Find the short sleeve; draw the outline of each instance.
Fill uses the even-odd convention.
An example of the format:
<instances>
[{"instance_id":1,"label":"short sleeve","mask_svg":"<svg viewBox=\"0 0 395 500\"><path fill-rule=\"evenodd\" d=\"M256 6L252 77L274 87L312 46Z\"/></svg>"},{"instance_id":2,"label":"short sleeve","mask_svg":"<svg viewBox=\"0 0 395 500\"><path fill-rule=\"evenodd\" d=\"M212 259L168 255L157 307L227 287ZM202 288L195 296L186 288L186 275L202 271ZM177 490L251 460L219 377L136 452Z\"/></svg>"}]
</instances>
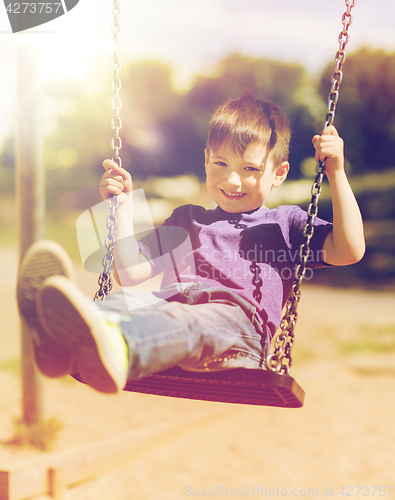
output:
<instances>
[{"instance_id":1,"label":"short sleeve","mask_svg":"<svg viewBox=\"0 0 395 500\"><path fill-rule=\"evenodd\" d=\"M169 218L165 220L163 224L142 237L138 242L140 250L147 259L151 262L153 273L153 277L165 271L170 264L172 268L177 267L179 258L176 257L177 262L175 262L175 257L178 249L182 248L185 243L189 241L189 233L184 227L180 226L180 210L176 209Z\"/></svg>"},{"instance_id":2,"label":"short sleeve","mask_svg":"<svg viewBox=\"0 0 395 500\"><path fill-rule=\"evenodd\" d=\"M314 232L310 242L310 249L307 261L307 266L311 268L330 266L325 260L325 252L323 249L324 243L328 235L332 230L333 224L317 217L314 222ZM290 215L290 231L289 235L291 244L294 249L299 249L304 240L304 229L309 215L299 207L294 207Z\"/></svg>"}]
</instances>

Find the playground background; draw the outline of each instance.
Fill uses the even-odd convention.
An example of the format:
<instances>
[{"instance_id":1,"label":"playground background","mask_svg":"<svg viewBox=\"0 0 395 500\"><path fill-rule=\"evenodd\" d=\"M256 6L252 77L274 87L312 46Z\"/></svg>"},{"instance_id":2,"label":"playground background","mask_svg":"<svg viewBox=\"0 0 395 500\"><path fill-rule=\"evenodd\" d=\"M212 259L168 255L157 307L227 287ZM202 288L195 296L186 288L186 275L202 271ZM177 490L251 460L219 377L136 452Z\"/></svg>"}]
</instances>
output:
<instances>
[{"instance_id":1,"label":"playground background","mask_svg":"<svg viewBox=\"0 0 395 500\"><path fill-rule=\"evenodd\" d=\"M116 396L103 396L67 377L59 381L43 380L44 417L55 416L62 426L51 453L5 445L13 433L13 419L21 416L20 342L15 287L18 259L17 211L15 194L16 38L2 30L1 68L6 76L0 83L0 256L2 267L0 282L0 471L14 464L28 463L62 450L71 450L135 430L142 433L181 419L179 434L167 434L131 455L129 462L94 479L67 491L68 500L175 500L191 497L289 496L310 497L395 497L394 413L395 407L395 300L395 60L391 0L358 1L335 124L346 143L347 170L364 217L367 242L367 256L356 266L318 271L303 288L292 373L307 393L305 407L295 410L233 406L122 393ZM288 181L271 198L271 204L294 203L307 206L315 163L312 159L311 137L322 128L344 0L333 0L333 9L317 9L314 0L277 2L245 1L241 12L238 1L201 0L193 12L178 0L166 3L156 2L126 2L123 12L129 26L123 31L122 75L123 164L132 172L136 189L143 186L154 222L159 224L177 203L194 202L209 206L203 185L203 151L209 115L218 104L248 87L281 105L292 120L291 171ZM17 38L41 53L45 74L41 80L44 153L46 210L45 237L61 242L77 265L77 283L92 297L97 288L97 277L81 268L75 226L78 215L100 201L97 185L103 172L101 162L109 155L111 112L111 40L109 12L95 0L86 0L52 26L55 32ZM331 218L327 185L320 200L320 217ZM10 29L4 11L1 28ZM240 21L247 27L239 37Z\"/></svg>"}]
</instances>

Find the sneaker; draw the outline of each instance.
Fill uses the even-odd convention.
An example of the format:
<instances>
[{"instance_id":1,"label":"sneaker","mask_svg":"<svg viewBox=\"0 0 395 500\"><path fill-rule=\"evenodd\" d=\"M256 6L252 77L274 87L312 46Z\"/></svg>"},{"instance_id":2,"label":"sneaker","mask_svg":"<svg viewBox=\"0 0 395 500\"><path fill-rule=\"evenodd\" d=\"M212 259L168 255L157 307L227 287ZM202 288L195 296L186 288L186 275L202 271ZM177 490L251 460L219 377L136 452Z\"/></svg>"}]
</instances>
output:
<instances>
[{"instance_id":1,"label":"sneaker","mask_svg":"<svg viewBox=\"0 0 395 500\"><path fill-rule=\"evenodd\" d=\"M72 281L62 276L56 276L46 280L38 295L37 306L40 321L49 336L75 355L78 371L84 382L100 392L107 393L114 393L124 388L127 382L128 366L128 349L119 325L105 320L94 307L92 301L88 299Z\"/></svg>"},{"instance_id":2,"label":"sneaker","mask_svg":"<svg viewBox=\"0 0 395 500\"><path fill-rule=\"evenodd\" d=\"M74 275L72 262L66 252L57 242L42 240L31 245L27 251L18 270L17 287L17 301L20 314L27 324L32 337L36 364L41 373L47 377L54 378L65 376L72 371L73 359L71 353L64 349L47 336L39 323L36 307L36 298L39 290L46 279L54 275L61 275L71 279Z\"/></svg>"}]
</instances>

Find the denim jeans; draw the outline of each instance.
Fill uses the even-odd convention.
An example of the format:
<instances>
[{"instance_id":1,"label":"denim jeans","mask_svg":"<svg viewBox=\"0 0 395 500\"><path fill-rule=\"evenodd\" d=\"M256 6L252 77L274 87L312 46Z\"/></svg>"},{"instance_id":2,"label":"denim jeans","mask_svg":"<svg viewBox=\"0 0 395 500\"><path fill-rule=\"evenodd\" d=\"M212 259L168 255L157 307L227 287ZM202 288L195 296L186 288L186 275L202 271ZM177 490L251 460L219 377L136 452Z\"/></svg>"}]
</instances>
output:
<instances>
[{"instance_id":1,"label":"denim jeans","mask_svg":"<svg viewBox=\"0 0 395 500\"><path fill-rule=\"evenodd\" d=\"M219 287L208 286L203 283L174 284L158 292L147 292L126 288L107 297L104 301L94 303L104 316L118 321L129 349L129 381L175 366L193 371L220 370L239 367L250 368L263 368L267 349L267 340L257 319L254 306L236 294ZM135 304L133 310L127 307L131 303Z\"/></svg>"}]
</instances>

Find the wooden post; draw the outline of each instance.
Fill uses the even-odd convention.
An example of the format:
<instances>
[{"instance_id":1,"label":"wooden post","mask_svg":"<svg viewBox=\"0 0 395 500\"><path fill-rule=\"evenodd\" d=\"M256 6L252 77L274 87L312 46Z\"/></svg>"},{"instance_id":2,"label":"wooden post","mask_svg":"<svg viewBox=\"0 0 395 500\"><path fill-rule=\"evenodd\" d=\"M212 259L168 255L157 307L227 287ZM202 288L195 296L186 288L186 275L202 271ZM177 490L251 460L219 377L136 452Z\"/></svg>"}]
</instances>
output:
<instances>
[{"instance_id":1,"label":"wooden post","mask_svg":"<svg viewBox=\"0 0 395 500\"><path fill-rule=\"evenodd\" d=\"M66 486L64 479L64 473L61 467L55 468L57 467L50 467L48 470L48 495L52 498L60 500L65 498Z\"/></svg>"},{"instance_id":2,"label":"wooden post","mask_svg":"<svg viewBox=\"0 0 395 500\"><path fill-rule=\"evenodd\" d=\"M16 163L16 193L19 225L18 230L20 259L22 259L28 247L36 241L44 238L45 195L44 186L43 151L43 143L41 111L41 101L40 96L42 92L38 60L37 55L32 47L28 45L28 35L19 35L18 43L17 68L18 73L17 94L18 104L15 159ZM28 326L21 320L22 400L23 421L28 424L32 424L40 420L42 411L41 392L41 378L35 366L31 337L28 330Z\"/></svg>"}]
</instances>

